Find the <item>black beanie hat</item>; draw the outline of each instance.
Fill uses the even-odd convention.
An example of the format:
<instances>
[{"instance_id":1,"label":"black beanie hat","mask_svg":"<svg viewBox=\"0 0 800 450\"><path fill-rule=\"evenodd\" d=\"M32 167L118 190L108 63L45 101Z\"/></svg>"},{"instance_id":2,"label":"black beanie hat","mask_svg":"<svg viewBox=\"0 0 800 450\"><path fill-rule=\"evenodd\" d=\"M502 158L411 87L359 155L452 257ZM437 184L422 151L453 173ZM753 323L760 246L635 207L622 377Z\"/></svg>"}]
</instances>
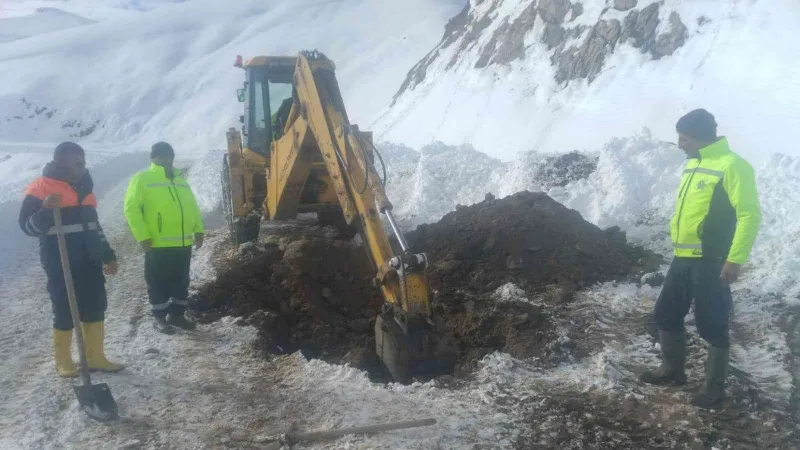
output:
<instances>
[{"instance_id":1,"label":"black beanie hat","mask_svg":"<svg viewBox=\"0 0 800 450\"><path fill-rule=\"evenodd\" d=\"M679 119L676 125L677 131L694 138L703 141L714 141L717 137L717 124L713 115L704 109L696 109L691 111Z\"/></svg>"},{"instance_id":2,"label":"black beanie hat","mask_svg":"<svg viewBox=\"0 0 800 450\"><path fill-rule=\"evenodd\" d=\"M84 149L80 146L73 142L68 141L60 143L55 149L53 157L54 160L59 160L65 156L69 154L75 154L84 155Z\"/></svg>"},{"instance_id":3,"label":"black beanie hat","mask_svg":"<svg viewBox=\"0 0 800 450\"><path fill-rule=\"evenodd\" d=\"M162 156L174 157L175 153L171 145L165 142L158 142L151 147L151 159Z\"/></svg>"}]
</instances>

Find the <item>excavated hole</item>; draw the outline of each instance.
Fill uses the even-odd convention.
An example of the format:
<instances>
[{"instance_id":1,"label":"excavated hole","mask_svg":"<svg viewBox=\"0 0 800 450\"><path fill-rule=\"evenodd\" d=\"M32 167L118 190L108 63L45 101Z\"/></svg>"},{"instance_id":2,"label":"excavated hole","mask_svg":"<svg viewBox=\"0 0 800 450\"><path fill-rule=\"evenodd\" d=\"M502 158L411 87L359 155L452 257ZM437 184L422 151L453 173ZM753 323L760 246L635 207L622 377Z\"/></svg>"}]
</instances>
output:
<instances>
[{"instance_id":1,"label":"excavated hole","mask_svg":"<svg viewBox=\"0 0 800 450\"><path fill-rule=\"evenodd\" d=\"M429 254L429 278L434 314L443 318L461 353L454 374L458 378L468 377L487 353L500 350L520 359L536 358L539 364L555 364L564 348L556 344L553 315L572 298L576 290L598 282L633 278L656 266L658 257L627 245L623 234L617 230L601 230L544 194L524 192L499 200L492 199L449 213L438 223L421 226L406 236L413 250ZM336 240L326 228L313 227L309 230L302 225L263 229L259 242L238 250L230 246L216 255L217 280L202 287L193 299L192 313L204 324L226 315L243 318L242 322L259 328L260 344L266 355L302 352L305 356L336 364L348 364L366 371L374 381L391 381L375 353L374 323L384 299L372 282L375 273L364 248L352 241Z\"/></svg>"}]
</instances>

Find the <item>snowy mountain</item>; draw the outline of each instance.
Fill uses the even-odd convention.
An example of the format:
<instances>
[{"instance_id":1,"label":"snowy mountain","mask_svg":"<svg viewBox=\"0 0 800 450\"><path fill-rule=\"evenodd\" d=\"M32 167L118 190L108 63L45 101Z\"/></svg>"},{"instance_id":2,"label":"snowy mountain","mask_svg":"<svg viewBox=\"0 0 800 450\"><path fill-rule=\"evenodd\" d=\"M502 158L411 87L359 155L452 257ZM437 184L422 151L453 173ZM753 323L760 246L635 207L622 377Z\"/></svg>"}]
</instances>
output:
<instances>
[{"instance_id":1,"label":"snowy mountain","mask_svg":"<svg viewBox=\"0 0 800 450\"><path fill-rule=\"evenodd\" d=\"M80 16L53 8L38 8L34 14L21 17L0 18L0 44L37 35L93 23L93 21Z\"/></svg>"},{"instance_id":2,"label":"snowy mountain","mask_svg":"<svg viewBox=\"0 0 800 450\"><path fill-rule=\"evenodd\" d=\"M508 160L518 151L535 150L545 151L598 150L612 138L638 132L647 127L660 139L675 140L674 125L680 114L702 106L716 115L721 132L729 136L736 149L748 155L762 155L766 149L797 154L797 150L787 146L800 122L800 82L794 74L800 70L800 48L796 44L795 30L800 26L800 10L794 0L730 0L721 2L670 0L473 0L448 24L439 44L412 68L394 97L391 108L373 125L380 138L418 148L436 140L455 145L470 143L478 150Z\"/></svg>"},{"instance_id":3,"label":"snowy mountain","mask_svg":"<svg viewBox=\"0 0 800 450\"><path fill-rule=\"evenodd\" d=\"M184 2L188 0L3 0L0 4L0 18L6 18L32 16L43 10L57 10L94 21L100 21L112 19L124 19L154 10Z\"/></svg>"},{"instance_id":4,"label":"snowy mountain","mask_svg":"<svg viewBox=\"0 0 800 450\"><path fill-rule=\"evenodd\" d=\"M52 141L70 138L88 142L104 142L127 146L147 146L155 140L168 139L182 153L202 153L225 145L224 131L237 125L242 106L236 101L235 92L243 83L243 71L232 66L236 55L293 55L303 49L318 49L334 60L349 114L357 124L367 125L388 104L408 69L435 44L445 22L463 6L459 0L372 1L343 1L321 2L310 0L270 2L251 0L228 2L198 0L170 5L145 12L110 18L94 23L0 45L0 141Z\"/></svg>"}]
</instances>

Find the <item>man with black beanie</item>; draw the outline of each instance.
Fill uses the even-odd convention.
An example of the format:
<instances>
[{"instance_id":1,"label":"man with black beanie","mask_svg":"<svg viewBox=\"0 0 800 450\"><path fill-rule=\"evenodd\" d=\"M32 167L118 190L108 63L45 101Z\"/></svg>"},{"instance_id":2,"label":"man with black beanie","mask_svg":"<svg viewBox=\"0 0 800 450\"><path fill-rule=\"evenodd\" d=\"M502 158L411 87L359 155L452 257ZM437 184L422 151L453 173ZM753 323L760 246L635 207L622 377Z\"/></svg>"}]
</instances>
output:
<instances>
[{"instance_id":1,"label":"man with black beanie","mask_svg":"<svg viewBox=\"0 0 800 450\"><path fill-rule=\"evenodd\" d=\"M741 267L748 259L761 223L761 215L754 170L749 163L729 149L727 138L717 136L717 124L713 115L703 109L696 109L681 117L676 125L680 147L689 158L684 168L670 225L670 231L674 254L665 282L654 309L654 319L658 326L663 361L659 368L642 374L639 378L646 383L683 385L686 381L684 366L686 355L684 319L694 299L696 324L699 334L709 344L705 370L705 382L701 392L691 400L695 406L707 408L715 406L723 400L729 357L729 322L732 303L730 284L738 279Z\"/></svg>"},{"instance_id":2,"label":"man with black beanie","mask_svg":"<svg viewBox=\"0 0 800 450\"><path fill-rule=\"evenodd\" d=\"M193 330L196 325L184 316L188 295L190 263L193 243L199 249L203 243L203 221L193 192L179 170L173 167L175 153L171 145L165 142L158 142L151 147L151 164L148 170L137 173L129 183L124 206L125 215L132 233L145 252L145 277L156 328L166 334L174 334L173 325L185 330Z\"/></svg>"},{"instance_id":3,"label":"man with black beanie","mask_svg":"<svg viewBox=\"0 0 800 450\"><path fill-rule=\"evenodd\" d=\"M47 289L50 296L53 315L53 346L56 371L61 377L74 377L78 375L71 353L73 325L66 284L62 268L53 209L57 207L61 208L63 229L84 340L87 362L90 369L111 372L121 371L125 366L106 360L104 349L104 325L105 313L108 305L105 284L105 275L112 275L117 273L117 262L116 257L100 225L96 209L97 200L93 190L93 181L85 166L84 149L74 142L63 142L55 148L52 162L46 163L41 176L27 186L19 215L19 225L26 235L38 238L41 264L47 277Z\"/></svg>"}]
</instances>

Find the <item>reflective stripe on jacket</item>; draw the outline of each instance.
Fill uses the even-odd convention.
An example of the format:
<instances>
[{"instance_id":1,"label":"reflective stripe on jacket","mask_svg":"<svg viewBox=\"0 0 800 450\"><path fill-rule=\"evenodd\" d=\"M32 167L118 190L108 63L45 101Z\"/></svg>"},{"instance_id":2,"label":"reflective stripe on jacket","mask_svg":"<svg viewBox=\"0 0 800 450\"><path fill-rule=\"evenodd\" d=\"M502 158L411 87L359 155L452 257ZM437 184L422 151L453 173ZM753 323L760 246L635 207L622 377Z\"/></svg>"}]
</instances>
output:
<instances>
[{"instance_id":1,"label":"reflective stripe on jacket","mask_svg":"<svg viewBox=\"0 0 800 450\"><path fill-rule=\"evenodd\" d=\"M126 193L124 211L130 228L137 242L152 239L152 248L169 247L184 247L193 245L194 234L203 232L203 224L200 211L191 188L178 170L173 168L174 175L172 179L167 178L164 168L152 163L148 169L138 173L131 179Z\"/></svg>"},{"instance_id":2,"label":"reflective stripe on jacket","mask_svg":"<svg viewBox=\"0 0 800 450\"><path fill-rule=\"evenodd\" d=\"M746 263L761 223L761 215L754 170L748 162L729 149L727 139L723 137L716 142L700 150L700 156L689 160L684 168L676 201L675 211L669 226L675 257L706 257L722 259L739 264Z\"/></svg>"},{"instance_id":3,"label":"reflective stripe on jacket","mask_svg":"<svg viewBox=\"0 0 800 450\"><path fill-rule=\"evenodd\" d=\"M61 212L68 256L75 276L82 277L85 271L92 271L111 261L116 260L116 256L107 239L100 225L96 209L98 200L93 192L93 180L87 171L81 179L74 183L67 182L62 168L50 161L43 169L42 176L36 179L26 187L18 219L20 228L26 235L38 238L41 263L49 277L62 278L60 252L56 234L53 210L43 207L44 199L51 194L60 194L62 201Z\"/></svg>"}]
</instances>

